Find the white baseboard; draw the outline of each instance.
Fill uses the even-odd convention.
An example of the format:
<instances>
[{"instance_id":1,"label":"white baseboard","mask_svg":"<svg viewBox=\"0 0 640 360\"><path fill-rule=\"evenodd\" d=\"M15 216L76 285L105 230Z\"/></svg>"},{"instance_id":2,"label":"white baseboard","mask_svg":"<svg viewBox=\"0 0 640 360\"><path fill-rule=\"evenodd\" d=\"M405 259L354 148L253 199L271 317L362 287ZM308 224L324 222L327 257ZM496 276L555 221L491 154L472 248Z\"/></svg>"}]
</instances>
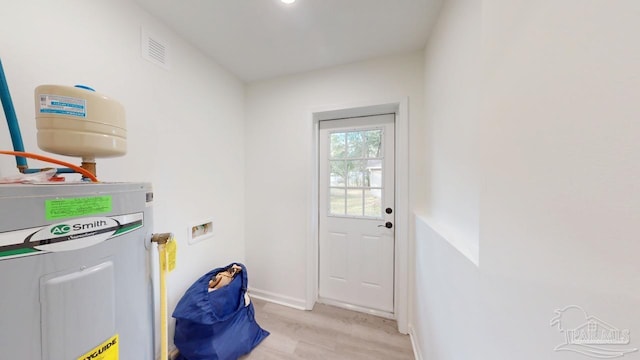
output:
<instances>
[{"instance_id":1,"label":"white baseboard","mask_svg":"<svg viewBox=\"0 0 640 360\"><path fill-rule=\"evenodd\" d=\"M258 289L253 288L249 288L249 295L253 298L266 301L293 308L300 310L306 310L306 301L303 299L299 299L266 291Z\"/></svg>"},{"instance_id":2,"label":"white baseboard","mask_svg":"<svg viewBox=\"0 0 640 360\"><path fill-rule=\"evenodd\" d=\"M414 354L415 359L418 360L424 360L417 337L417 335L413 326L409 325L409 334Z\"/></svg>"}]
</instances>

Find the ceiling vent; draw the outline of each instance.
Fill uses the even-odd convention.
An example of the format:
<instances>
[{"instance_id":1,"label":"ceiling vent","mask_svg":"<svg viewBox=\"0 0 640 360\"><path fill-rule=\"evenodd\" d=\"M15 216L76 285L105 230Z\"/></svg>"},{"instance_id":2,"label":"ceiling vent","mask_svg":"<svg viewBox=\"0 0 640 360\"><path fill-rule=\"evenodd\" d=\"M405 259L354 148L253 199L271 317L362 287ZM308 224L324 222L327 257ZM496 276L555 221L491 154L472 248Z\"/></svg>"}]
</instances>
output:
<instances>
[{"instance_id":1,"label":"ceiling vent","mask_svg":"<svg viewBox=\"0 0 640 360\"><path fill-rule=\"evenodd\" d=\"M168 42L142 29L141 34L141 53L143 58L168 70L170 69L170 62Z\"/></svg>"}]
</instances>

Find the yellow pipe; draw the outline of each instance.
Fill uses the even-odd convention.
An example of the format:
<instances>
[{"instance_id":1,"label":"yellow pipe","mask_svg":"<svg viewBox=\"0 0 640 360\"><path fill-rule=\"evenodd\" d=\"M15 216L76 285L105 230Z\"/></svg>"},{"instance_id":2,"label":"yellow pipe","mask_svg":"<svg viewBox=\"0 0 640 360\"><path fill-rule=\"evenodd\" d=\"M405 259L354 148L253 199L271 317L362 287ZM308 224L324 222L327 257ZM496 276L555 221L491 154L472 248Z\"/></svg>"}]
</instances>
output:
<instances>
[{"instance_id":1,"label":"yellow pipe","mask_svg":"<svg viewBox=\"0 0 640 360\"><path fill-rule=\"evenodd\" d=\"M167 318L168 314L167 303L166 282L167 262L166 243L158 243L158 249L160 260L160 312L161 322L160 320L161 332L161 360L168 360L168 329Z\"/></svg>"},{"instance_id":2,"label":"yellow pipe","mask_svg":"<svg viewBox=\"0 0 640 360\"><path fill-rule=\"evenodd\" d=\"M151 241L158 243L160 290L160 322L161 360L168 360L168 314L167 303L166 280L166 275L168 271L168 266L166 244L174 235L170 233L165 233L161 234L153 234Z\"/></svg>"}]
</instances>

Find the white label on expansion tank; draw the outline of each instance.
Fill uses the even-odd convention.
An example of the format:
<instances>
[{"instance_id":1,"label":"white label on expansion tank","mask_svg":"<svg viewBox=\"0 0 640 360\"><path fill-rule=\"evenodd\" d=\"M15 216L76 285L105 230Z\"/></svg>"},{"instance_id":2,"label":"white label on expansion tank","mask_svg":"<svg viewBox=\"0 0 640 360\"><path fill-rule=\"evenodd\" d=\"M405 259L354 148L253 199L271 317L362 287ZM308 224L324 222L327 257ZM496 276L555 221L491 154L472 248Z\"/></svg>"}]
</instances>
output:
<instances>
[{"instance_id":1,"label":"white label on expansion tank","mask_svg":"<svg viewBox=\"0 0 640 360\"><path fill-rule=\"evenodd\" d=\"M47 94L40 94L40 113L44 113L64 115L86 118L86 99Z\"/></svg>"}]
</instances>

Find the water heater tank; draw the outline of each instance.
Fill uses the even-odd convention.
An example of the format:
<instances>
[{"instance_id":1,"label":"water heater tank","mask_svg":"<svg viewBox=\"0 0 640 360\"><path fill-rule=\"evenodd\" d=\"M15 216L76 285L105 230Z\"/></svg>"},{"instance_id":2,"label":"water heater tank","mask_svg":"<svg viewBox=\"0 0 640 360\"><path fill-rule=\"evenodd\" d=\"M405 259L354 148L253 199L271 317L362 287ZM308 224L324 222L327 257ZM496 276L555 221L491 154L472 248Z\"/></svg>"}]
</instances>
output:
<instances>
[{"instance_id":1,"label":"water heater tank","mask_svg":"<svg viewBox=\"0 0 640 360\"><path fill-rule=\"evenodd\" d=\"M91 159L121 156L126 153L126 128L124 108L120 103L85 86L40 85L35 90L35 107L38 145L42 150L57 154Z\"/></svg>"}]
</instances>

